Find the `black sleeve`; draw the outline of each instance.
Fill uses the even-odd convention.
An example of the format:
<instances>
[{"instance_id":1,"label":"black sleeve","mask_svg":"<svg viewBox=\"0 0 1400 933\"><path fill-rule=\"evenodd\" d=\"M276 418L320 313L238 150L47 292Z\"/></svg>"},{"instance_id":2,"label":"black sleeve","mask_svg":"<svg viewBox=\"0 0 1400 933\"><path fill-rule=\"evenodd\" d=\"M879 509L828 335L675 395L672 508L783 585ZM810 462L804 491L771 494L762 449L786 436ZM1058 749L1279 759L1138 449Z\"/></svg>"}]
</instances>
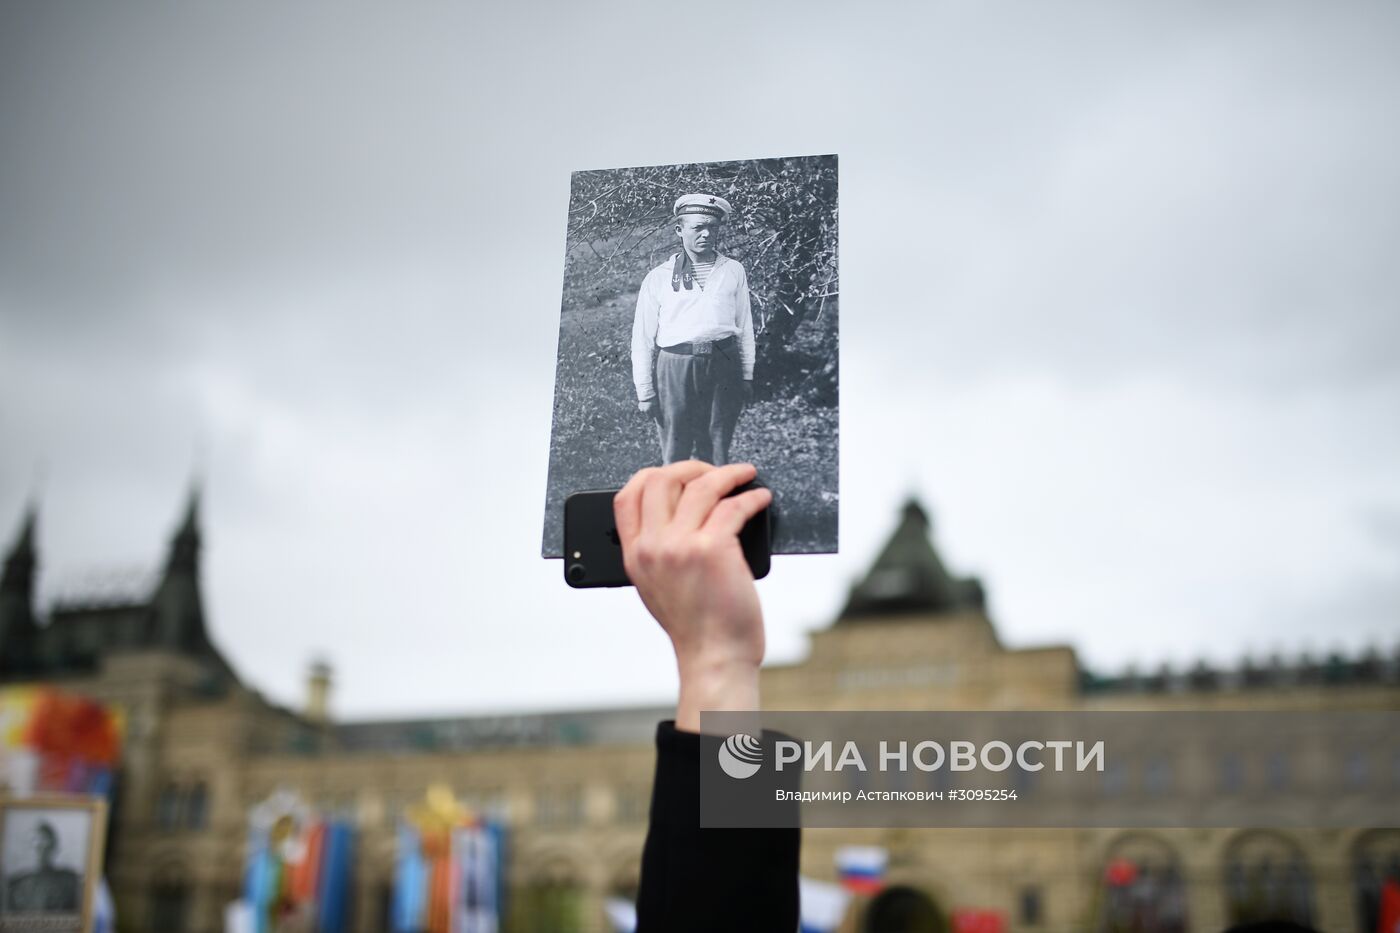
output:
<instances>
[{"instance_id":1,"label":"black sleeve","mask_svg":"<svg viewBox=\"0 0 1400 933\"><path fill-rule=\"evenodd\" d=\"M644 846L639 890L637 933L675 933L723 931L766 933L789 933L799 928L798 879L801 829L701 829L699 772L702 750L716 754L722 738L675 730L673 720L659 723L656 735L657 757L647 837Z\"/></svg>"}]
</instances>

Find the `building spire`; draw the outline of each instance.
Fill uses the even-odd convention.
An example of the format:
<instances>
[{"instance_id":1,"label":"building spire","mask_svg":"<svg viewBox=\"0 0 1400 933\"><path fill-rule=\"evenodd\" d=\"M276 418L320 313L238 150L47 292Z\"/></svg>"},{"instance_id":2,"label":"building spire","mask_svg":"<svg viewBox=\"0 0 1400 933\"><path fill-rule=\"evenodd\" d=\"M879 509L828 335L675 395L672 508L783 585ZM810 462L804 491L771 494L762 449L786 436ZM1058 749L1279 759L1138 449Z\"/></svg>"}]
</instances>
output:
<instances>
[{"instance_id":1,"label":"building spire","mask_svg":"<svg viewBox=\"0 0 1400 933\"><path fill-rule=\"evenodd\" d=\"M980 582L974 578L954 577L946 568L931 541L931 523L927 510L912 496L902 508L899 524L864 579L852 588L848 601L840 616L840 620L858 620L913 614L936 614L984 608L984 596Z\"/></svg>"},{"instance_id":2,"label":"building spire","mask_svg":"<svg viewBox=\"0 0 1400 933\"><path fill-rule=\"evenodd\" d=\"M192 483L188 493L184 515L171 542L169 558L167 564L168 571L197 572L201 540L199 525L199 513L201 489L197 481Z\"/></svg>"},{"instance_id":3,"label":"building spire","mask_svg":"<svg viewBox=\"0 0 1400 933\"><path fill-rule=\"evenodd\" d=\"M18 534L4 561L3 574L0 578L0 671L16 670L25 666L30 658L37 633L33 611L34 578L37 565L36 546L37 505L32 498L26 506Z\"/></svg>"},{"instance_id":4,"label":"building spire","mask_svg":"<svg viewBox=\"0 0 1400 933\"><path fill-rule=\"evenodd\" d=\"M191 483L182 515L171 541L169 555L163 576L150 601L151 643L156 646L208 661L212 666L209 672L221 680L237 682L237 675L210 639L203 609L199 578L202 535L200 524L202 485L197 479Z\"/></svg>"},{"instance_id":5,"label":"building spire","mask_svg":"<svg viewBox=\"0 0 1400 933\"><path fill-rule=\"evenodd\" d=\"M199 511L201 492L198 482L192 482L182 518L171 540L165 572L152 600L157 640L167 647L183 651L198 647L205 641L204 624L198 577L201 536L199 526Z\"/></svg>"},{"instance_id":6,"label":"building spire","mask_svg":"<svg viewBox=\"0 0 1400 933\"><path fill-rule=\"evenodd\" d=\"M0 587L6 593L22 590L27 593L31 590L36 561L35 534L37 522L37 508L32 499L27 505L15 540L5 560L3 578Z\"/></svg>"}]
</instances>

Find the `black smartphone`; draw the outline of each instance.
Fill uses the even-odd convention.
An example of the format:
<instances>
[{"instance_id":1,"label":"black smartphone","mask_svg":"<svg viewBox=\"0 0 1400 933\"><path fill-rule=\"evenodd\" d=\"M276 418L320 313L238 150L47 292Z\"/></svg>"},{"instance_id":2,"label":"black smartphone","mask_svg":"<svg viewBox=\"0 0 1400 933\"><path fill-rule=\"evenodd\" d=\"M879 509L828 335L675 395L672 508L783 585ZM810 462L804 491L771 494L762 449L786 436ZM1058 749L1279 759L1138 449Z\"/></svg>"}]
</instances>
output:
<instances>
[{"instance_id":1,"label":"black smartphone","mask_svg":"<svg viewBox=\"0 0 1400 933\"><path fill-rule=\"evenodd\" d=\"M613 500L618 490L577 492L569 496L564 502L564 575L567 583L574 588L615 587L632 585L625 572L622 550L614 519ZM739 535L740 544L755 580L767 576L771 566L772 505L750 519ZM736 489L731 496L762 485L752 482Z\"/></svg>"}]
</instances>

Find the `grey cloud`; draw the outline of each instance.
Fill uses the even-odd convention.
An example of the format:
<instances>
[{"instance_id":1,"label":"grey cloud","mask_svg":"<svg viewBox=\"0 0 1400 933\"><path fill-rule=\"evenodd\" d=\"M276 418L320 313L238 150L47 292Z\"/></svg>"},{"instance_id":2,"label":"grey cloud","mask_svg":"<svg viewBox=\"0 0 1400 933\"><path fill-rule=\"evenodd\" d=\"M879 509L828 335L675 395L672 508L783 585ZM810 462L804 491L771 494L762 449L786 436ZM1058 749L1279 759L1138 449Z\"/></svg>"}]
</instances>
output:
<instances>
[{"instance_id":1,"label":"grey cloud","mask_svg":"<svg viewBox=\"0 0 1400 933\"><path fill-rule=\"evenodd\" d=\"M1071 637L1095 661L1257 642L1279 620L1278 579L1309 609L1288 622L1291 635L1337 618L1354 633L1394 615L1380 560L1393 558L1394 413L1400 410L1400 322L1393 245L1400 238L1395 5L1114 5L718 4L713 21L741 23L708 48L702 122L676 113L692 91L671 23L651 4L198 6L8 3L0 15L0 534L49 463L41 493L46 572L158 560L186 482L201 462L208 479L209 599L221 642L281 699L295 699L304 658L327 649L344 672L343 708L377 713L666 696L673 676L657 634L626 599L564 593L556 566L532 558L542 498L568 171L585 167L827 151L841 152L845 453L842 555L782 564L766 588L774 648L791 659L873 552L906 485L929 492L952 563L982 571L1010 641ZM1315 554L1266 531L1294 503L1308 540L1336 542ZM1122 636L1125 614L1160 632L1189 610L1193 620L1152 641ZM1164 567L1181 577L1171 605L1156 606ZM1235 542L1244 553L1199 553L1199 539ZM1353 519L1374 506L1372 534ZM531 653L546 640L569 653Z\"/></svg>"}]
</instances>

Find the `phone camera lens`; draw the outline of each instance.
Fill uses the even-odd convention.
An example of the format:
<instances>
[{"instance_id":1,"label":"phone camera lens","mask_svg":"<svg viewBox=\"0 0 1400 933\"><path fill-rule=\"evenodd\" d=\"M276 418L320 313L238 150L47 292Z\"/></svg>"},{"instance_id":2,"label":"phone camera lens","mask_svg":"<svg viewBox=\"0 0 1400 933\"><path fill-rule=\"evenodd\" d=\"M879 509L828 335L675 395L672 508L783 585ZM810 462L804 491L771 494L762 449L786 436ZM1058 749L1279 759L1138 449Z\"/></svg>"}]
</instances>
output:
<instances>
[{"instance_id":1,"label":"phone camera lens","mask_svg":"<svg viewBox=\"0 0 1400 933\"><path fill-rule=\"evenodd\" d=\"M582 582L586 575L586 570L583 564L579 563L574 563L569 566L567 570L567 575L569 580L574 583Z\"/></svg>"}]
</instances>

